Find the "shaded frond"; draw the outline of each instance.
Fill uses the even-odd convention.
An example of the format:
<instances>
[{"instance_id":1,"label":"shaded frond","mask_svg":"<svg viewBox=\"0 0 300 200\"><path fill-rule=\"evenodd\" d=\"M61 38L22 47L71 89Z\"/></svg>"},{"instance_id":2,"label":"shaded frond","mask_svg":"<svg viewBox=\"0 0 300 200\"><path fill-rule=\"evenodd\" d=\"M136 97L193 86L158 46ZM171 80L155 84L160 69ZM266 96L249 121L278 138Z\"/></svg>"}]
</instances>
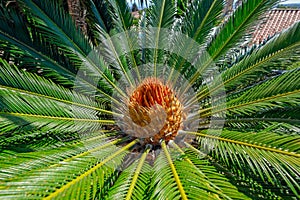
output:
<instances>
[{"instance_id":1,"label":"shaded frond","mask_svg":"<svg viewBox=\"0 0 300 200\"><path fill-rule=\"evenodd\" d=\"M186 12L182 21L178 27L179 28L180 28L182 32L186 34L200 44L200 45L204 43L212 29L218 24L219 18L222 10L222 6L223 2L221 1L213 0L205 1L201 0L203 1L192 1L192 2L187 8Z\"/></svg>"}]
</instances>

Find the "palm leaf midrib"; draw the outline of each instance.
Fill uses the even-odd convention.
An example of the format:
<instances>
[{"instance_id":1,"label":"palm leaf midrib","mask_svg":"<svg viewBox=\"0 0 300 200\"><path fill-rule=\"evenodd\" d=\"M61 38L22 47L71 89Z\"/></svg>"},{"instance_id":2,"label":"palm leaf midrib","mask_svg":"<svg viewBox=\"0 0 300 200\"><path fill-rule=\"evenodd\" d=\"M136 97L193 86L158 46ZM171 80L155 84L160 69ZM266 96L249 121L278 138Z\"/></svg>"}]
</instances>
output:
<instances>
[{"instance_id":1,"label":"palm leaf midrib","mask_svg":"<svg viewBox=\"0 0 300 200\"><path fill-rule=\"evenodd\" d=\"M277 153L284 155L291 156L296 158L300 158L300 154L294 152L290 152L286 150L281 150L276 148L268 147L264 146L267 144L258 145L258 144L249 143L237 140L236 140L225 138L218 136L210 135L206 133L196 132L185 132L194 135L200 136L202 137L209 138L226 142L240 145L245 146L247 146L255 149L259 149L272 152Z\"/></svg>"}]
</instances>

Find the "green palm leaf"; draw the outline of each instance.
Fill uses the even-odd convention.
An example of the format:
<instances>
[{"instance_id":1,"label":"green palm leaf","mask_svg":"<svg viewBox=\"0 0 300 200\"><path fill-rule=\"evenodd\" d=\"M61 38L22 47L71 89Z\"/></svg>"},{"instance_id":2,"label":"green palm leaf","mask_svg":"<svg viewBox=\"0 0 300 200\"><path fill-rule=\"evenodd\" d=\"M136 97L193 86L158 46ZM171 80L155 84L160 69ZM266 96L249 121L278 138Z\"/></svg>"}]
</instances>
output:
<instances>
[{"instance_id":1,"label":"green palm leaf","mask_svg":"<svg viewBox=\"0 0 300 200\"><path fill-rule=\"evenodd\" d=\"M297 50L299 47L299 30L300 24L296 23L293 27L287 30L271 40L265 45L255 50L251 54L247 56L227 70L222 73L223 84L229 91L234 89L237 85L241 88L241 80L243 80L247 83L245 85L246 87L254 81L263 76L269 74L272 70L277 69L285 69L285 64L280 63L281 57L288 54L290 59L297 60ZM199 95L199 100L209 93L206 87ZM219 85L214 87L210 92L216 91L222 86Z\"/></svg>"},{"instance_id":2,"label":"green palm leaf","mask_svg":"<svg viewBox=\"0 0 300 200\"><path fill-rule=\"evenodd\" d=\"M147 198L146 190L145 189L149 183L150 179L150 175L151 169L149 165L144 163L147 155L148 154L150 149L147 149L142 155L139 160L132 164L119 176L114 185L110 190L105 198L110 199L120 198L129 199L142 199Z\"/></svg>"},{"instance_id":3,"label":"green palm leaf","mask_svg":"<svg viewBox=\"0 0 300 200\"><path fill-rule=\"evenodd\" d=\"M290 189L298 196L299 184L297 180L299 176L299 163L297 159L300 155L298 154L299 148L296 147L299 139L298 136L288 136L286 135L279 140L280 136L277 134L268 133L264 132L260 134L248 132L243 133L237 132L224 131L220 137L212 136L201 133L194 133L204 139L199 141L204 144L209 143L207 140L215 140L215 150L213 151L213 155L216 159L221 160L229 167L233 166L238 168L232 170L236 173L249 173L256 178L260 178L263 182L267 181L276 187L283 187L281 181L283 180ZM241 138L247 142L240 142ZM245 168L246 165L250 168ZM286 150L282 150L283 147Z\"/></svg>"},{"instance_id":4,"label":"green palm leaf","mask_svg":"<svg viewBox=\"0 0 300 200\"><path fill-rule=\"evenodd\" d=\"M154 44L153 58L154 72L154 76L155 78L158 74L157 65L160 60L161 63L161 51L159 51L159 43L161 43L165 40L167 36L163 34L162 33L161 28L169 28L173 25L174 21L175 9L173 2L170 0L157 1L155 0L154 4L150 10L150 15L148 23L151 27L155 28L157 30L154 30L150 31L150 34L155 34L153 38L154 40L155 41L150 42ZM152 36L148 37L152 39Z\"/></svg>"},{"instance_id":5,"label":"green palm leaf","mask_svg":"<svg viewBox=\"0 0 300 200\"><path fill-rule=\"evenodd\" d=\"M225 53L227 50L228 56L231 52L230 50L237 48L237 47L240 42L239 40L245 39L244 36L250 34L245 30L249 29L262 13L274 6L278 1L275 0L273 1L257 0L259 1L245 1L232 15L228 20L225 20L223 24L217 29L215 34L212 38L210 43L207 44L207 50L210 55L212 60L219 64L219 60L224 62L224 55L226 59ZM212 61L209 60L204 63L202 67L205 69L211 67ZM197 77L201 75L201 73L194 73L191 79L193 84L197 79Z\"/></svg>"},{"instance_id":6,"label":"green palm leaf","mask_svg":"<svg viewBox=\"0 0 300 200\"><path fill-rule=\"evenodd\" d=\"M238 44L240 39L243 39L244 34L248 34L246 31L258 18L265 11L275 5L278 1L255 0L256 1L245 1L233 14L219 31L217 31L215 38L209 46L208 51L214 60L218 58L231 48L232 48Z\"/></svg>"},{"instance_id":7,"label":"green palm leaf","mask_svg":"<svg viewBox=\"0 0 300 200\"><path fill-rule=\"evenodd\" d=\"M107 142L107 139L102 137L97 140L93 140L85 144L86 151L82 147L82 143L73 146L73 150L71 153L65 150L69 148L63 147L55 150L51 155L46 157L40 152L35 155L31 154L31 160L26 161L31 168L31 169L26 168L26 165L20 166L10 173L9 181L10 180L6 187L7 192L16 190L16 189L20 183L28 182L28 184L33 184L37 182L43 183L47 179L47 184L39 191L32 187L27 188L26 193L30 193L35 198L39 198L47 195L58 198L66 193L72 196L72 188L79 187L75 183L80 182L82 187L89 186L92 193L95 196L99 186L103 187L105 183L105 179L110 177L114 173L113 166L117 166L116 160L118 155L119 163L121 158L119 155L124 150L118 150L113 156L109 156L110 153L115 150L113 145L116 141ZM5 197L15 199L24 197L24 191L15 192L14 195ZM13 177L14 173L23 174L22 179L17 176ZM101 154L102 158L95 159L94 154ZM55 190L56 186L65 185L59 190ZM79 196L90 196L90 194L87 190L86 193ZM107 164L113 157L115 163ZM45 187L48 188L48 194L43 193ZM94 164L96 166L89 170L85 170ZM94 188L95 183L98 187ZM10 169L8 166L6 172ZM104 178L96 178L100 176ZM73 168L73 171L68 169ZM106 163L109 167L105 166ZM10 166L12 164L8 162ZM32 164L36 163L35 166ZM87 171L83 174L81 173Z\"/></svg>"},{"instance_id":8,"label":"green palm leaf","mask_svg":"<svg viewBox=\"0 0 300 200\"><path fill-rule=\"evenodd\" d=\"M285 107L285 105L296 106L299 99L299 69L298 69L285 73L280 76L267 81L259 85L253 87L247 91L244 92L239 96L227 102L227 107L214 112L222 112L220 111L228 110L230 115L234 114L233 113L241 115L248 115L251 113L270 108ZM207 113L207 110L211 110L211 108L199 112L205 116L210 115L215 113Z\"/></svg>"}]
</instances>

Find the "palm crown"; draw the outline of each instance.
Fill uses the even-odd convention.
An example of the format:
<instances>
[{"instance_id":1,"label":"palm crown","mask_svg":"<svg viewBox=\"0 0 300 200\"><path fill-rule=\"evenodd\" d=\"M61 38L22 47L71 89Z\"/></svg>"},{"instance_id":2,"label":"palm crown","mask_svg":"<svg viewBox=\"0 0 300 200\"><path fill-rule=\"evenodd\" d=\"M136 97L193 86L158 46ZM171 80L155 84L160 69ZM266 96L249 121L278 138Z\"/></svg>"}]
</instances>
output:
<instances>
[{"instance_id":1,"label":"palm crown","mask_svg":"<svg viewBox=\"0 0 300 200\"><path fill-rule=\"evenodd\" d=\"M274 0L247 0L229 17L223 20L222 11L224 2L217 0L192 1L178 8L174 0L154 0L135 26L128 5L122 0L85 0L87 29L83 32L77 28L71 17L64 9L63 1L20 0L16 1L2 1L0 9L0 51L2 55L0 73L0 138L1 144L0 197L4 199L226 199L296 199L300 194L299 124L300 76L299 66L300 24L296 24L263 44L249 48L241 47L249 35L249 31L261 16L278 2Z\"/></svg>"}]
</instances>

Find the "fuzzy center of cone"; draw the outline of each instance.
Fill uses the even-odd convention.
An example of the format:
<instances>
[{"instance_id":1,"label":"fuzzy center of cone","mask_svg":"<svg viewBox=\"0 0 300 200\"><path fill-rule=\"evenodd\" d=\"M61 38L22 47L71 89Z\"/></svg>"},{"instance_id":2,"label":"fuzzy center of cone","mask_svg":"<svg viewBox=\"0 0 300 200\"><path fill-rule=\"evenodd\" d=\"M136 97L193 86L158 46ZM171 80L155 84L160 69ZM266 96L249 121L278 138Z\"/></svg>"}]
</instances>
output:
<instances>
[{"instance_id":1,"label":"fuzzy center of cone","mask_svg":"<svg viewBox=\"0 0 300 200\"><path fill-rule=\"evenodd\" d=\"M156 78L147 78L134 90L129 99L128 108L129 106L129 114L132 121L139 126L144 127L151 123L151 113L157 111L158 107L162 107L166 115L164 124L162 129L153 136L145 138L145 142L151 144L159 144L160 140L164 140L167 142L174 139L179 131L182 127L183 113L183 108L180 102L176 97L172 89L168 86L164 84Z\"/></svg>"}]
</instances>

